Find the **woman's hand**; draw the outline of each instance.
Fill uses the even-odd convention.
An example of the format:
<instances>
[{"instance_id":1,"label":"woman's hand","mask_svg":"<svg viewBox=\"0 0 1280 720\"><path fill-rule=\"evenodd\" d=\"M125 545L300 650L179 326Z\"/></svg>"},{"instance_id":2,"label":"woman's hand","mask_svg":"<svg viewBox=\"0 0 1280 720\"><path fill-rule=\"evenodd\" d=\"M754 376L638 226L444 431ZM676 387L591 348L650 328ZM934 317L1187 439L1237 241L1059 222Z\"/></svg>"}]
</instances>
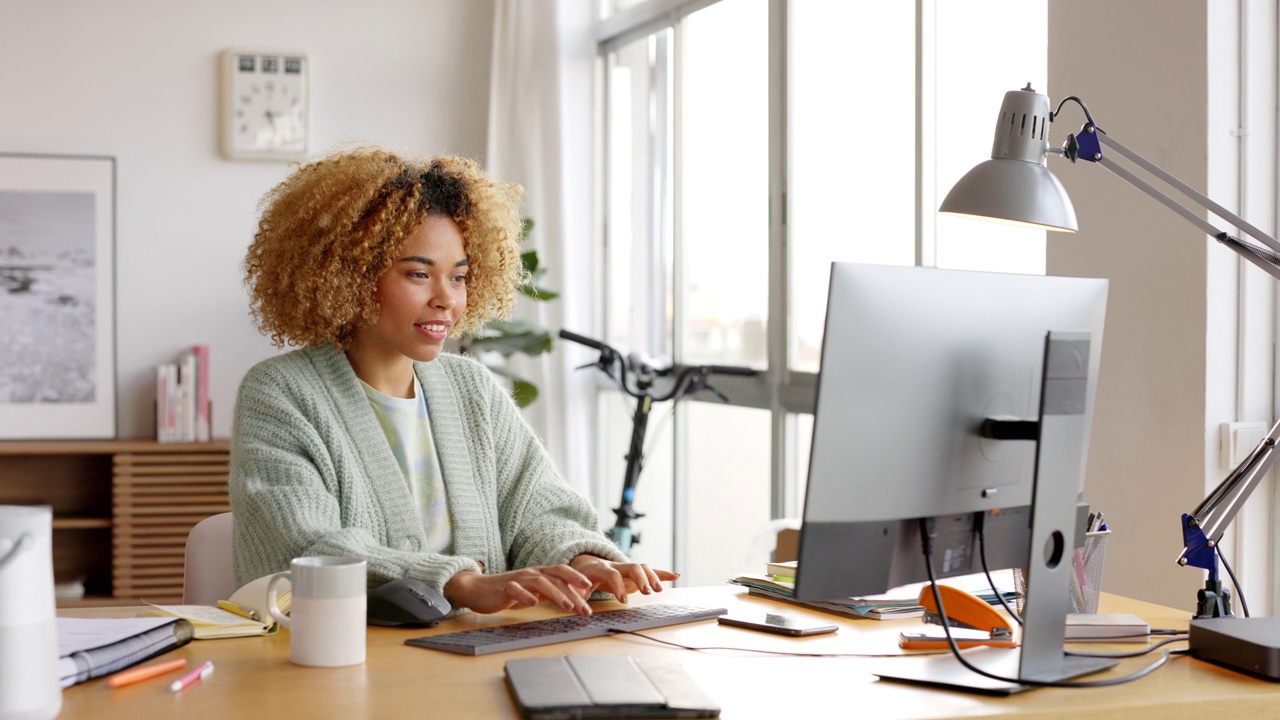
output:
<instances>
[{"instance_id":1,"label":"woman's hand","mask_svg":"<svg viewBox=\"0 0 1280 720\"><path fill-rule=\"evenodd\" d=\"M629 593L639 591L644 594L662 591L661 581L677 580L680 574L664 570L655 570L642 563L614 562L596 556L583 554L577 556L568 564L527 568L491 575L465 570L454 575L444 586L444 595L453 606L468 608L477 613L494 613L516 606L531 606L544 602L550 602L586 618L592 612L586 600L596 590L608 591L624 604Z\"/></svg>"},{"instance_id":2,"label":"woman's hand","mask_svg":"<svg viewBox=\"0 0 1280 720\"><path fill-rule=\"evenodd\" d=\"M479 613L494 613L516 606L532 606L546 601L584 617L592 613L586 601L593 588L593 581L568 565L559 565L528 568L490 575L464 570L454 575L444 586L444 595L452 605L467 608Z\"/></svg>"},{"instance_id":3,"label":"woman's hand","mask_svg":"<svg viewBox=\"0 0 1280 720\"><path fill-rule=\"evenodd\" d=\"M616 562L588 554L581 554L571 559L569 566L590 580L591 583L582 597L588 597L597 589L613 594L619 602L626 603L628 594L638 591L645 595L664 590L660 582L674 580L680 577L678 573L659 569L651 569L647 564L628 562ZM575 591L582 586L574 586Z\"/></svg>"}]
</instances>

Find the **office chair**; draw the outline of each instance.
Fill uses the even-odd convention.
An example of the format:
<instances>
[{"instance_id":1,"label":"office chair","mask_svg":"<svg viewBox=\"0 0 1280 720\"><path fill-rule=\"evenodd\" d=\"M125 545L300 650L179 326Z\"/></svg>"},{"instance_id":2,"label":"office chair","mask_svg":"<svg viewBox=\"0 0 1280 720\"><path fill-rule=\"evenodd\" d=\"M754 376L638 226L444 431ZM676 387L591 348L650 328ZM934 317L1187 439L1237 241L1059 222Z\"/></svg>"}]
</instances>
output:
<instances>
[{"instance_id":1,"label":"office chair","mask_svg":"<svg viewBox=\"0 0 1280 720\"><path fill-rule=\"evenodd\" d=\"M232 567L232 537L233 515L230 511L208 517L196 524L190 532L186 543L183 581L183 604L213 605L219 600L227 599L238 589Z\"/></svg>"}]
</instances>

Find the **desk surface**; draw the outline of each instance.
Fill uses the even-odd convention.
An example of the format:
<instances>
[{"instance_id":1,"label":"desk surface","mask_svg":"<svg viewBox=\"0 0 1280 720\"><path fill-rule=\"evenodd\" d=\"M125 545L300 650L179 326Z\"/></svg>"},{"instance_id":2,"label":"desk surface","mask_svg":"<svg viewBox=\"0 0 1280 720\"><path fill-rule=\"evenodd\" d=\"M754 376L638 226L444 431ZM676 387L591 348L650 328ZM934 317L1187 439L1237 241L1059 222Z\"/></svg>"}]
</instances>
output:
<instances>
[{"instance_id":1,"label":"desk surface","mask_svg":"<svg viewBox=\"0 0 1280 720\"><path fill-rule=\"evenodd\" d=\"M519 718L503 681L503 662L514 657L625 654L677 659L721 707L723 718L871 717L884 719L1018 717L1079 719L1091 715L1131 718L1200 718L1224 709L1235 717L1270 716L1280 704L1280 686L1251 678L1184 656L1175 656L1154 674L1130 684L1096 689L1035 689L1005 699L877 681L872 673L892 665L894 658L806 658L726 651L692 652L629 636L606 637L482 657L467 657L403 645L405 638L557 615L549 605L535 608L489 615L465 615L431 630L368 628L368 661L361 666L333 669L304 668L290 664L288 631L273 636L196 641L164 657L214 662L216 670L209 678L178 694L169 693L166 678L113 690L101 678L64 690L61 718L128 719L183 716L216 717L306 717ZM745 647L794 652L839 653L898 653L897 633L919 626L919 620L854 621L752 597L734 585L672 589L650 596L634 596L633 604L666 602L738 609L761 608L833 620L841 629L835 634L792 639L728 627L709 621L646 631L650 635L687 645ZM1104 594L1100 612L1135 612L1157 628L1185 628L1190 613ZM1090 678L1124 675L1151 662L1152 656L1123 660L1118 668ZM63 611L68 616L119 615L130 611L98 608ZM1090 644L1076 649L1117 652L1139 646ZM600 610L619 606L611 601L596 604Z\"/></svg>"}]
</instances>

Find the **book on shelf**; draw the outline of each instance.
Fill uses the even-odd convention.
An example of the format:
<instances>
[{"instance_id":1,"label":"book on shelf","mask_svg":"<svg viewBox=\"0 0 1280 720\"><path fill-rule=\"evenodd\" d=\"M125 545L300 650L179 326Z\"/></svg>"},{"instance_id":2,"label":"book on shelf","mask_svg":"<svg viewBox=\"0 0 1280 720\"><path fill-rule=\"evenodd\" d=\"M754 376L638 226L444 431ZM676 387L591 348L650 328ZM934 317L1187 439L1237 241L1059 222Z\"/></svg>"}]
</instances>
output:
<instances>
[{"instance_id":1,"label":"book on shelf","mask_svg":"<svg viewBox=\"0 0 1280 720\"><path fill-rule=\"evenodd\" d=\"M191 350L194 356L196 371L193 410L194 414L195 438L197 442L208 442L212 440L211 417L211 411L209 393L209 375L210 369L209 346L205 344L195 344Z\"/></svg>"},{"instance_id":2,"label":"book on shelf","mask_svg":"<svg viewBox=\"0 0 1280 720\"><path fill-rule=\"evenodd\" d=\"M183 352L174 362L158 364L156 370L156 412L157 440L161 442L207 442L212 439L209 391L210 360L208 345L197 344Z\"/></svg>"},{"instance_id":3,"label":"book on shelf","mask_svg":"<svg viewBox=\"0 0 1280 720\"><path fill-rule=\"evenodd\" d=\"M121 670L187 644L193 639L194 629L191 623L181 618L83 618L59 617L56 621L58 634L60 683L64 688Z\"/></svg>"},{"instance_id":4,"label":"book on shelf","mask_svg":"<svg viewBox=\"0 0 1280 720\"><path fill-rule=\"evenodd\" d=\"M886 593L859 597L836 598L822 601L796 599L794 580L767 573L763 574L741 574L729 581L748 588L749 594L790 603L848 617L882 620L920 617L924 612L918 601L920 593L927 583L916 583L895 588ZM1000 602L983 573L944 579L940 583L966 591L993 605ZM1017 598L1011 570L991 573L997 588L1007 603ZM774 569L766 565L766 571Z\"/></svg>"},{"instance_id":5,"label":"book on shelf","mask_svg":"<svg viewBox=\"0 0 1280 720\"><path fill-rule=\"evenodd\" d=\"M278 629L267 608L266 595L266 586L272 576L264 576L238 589L230 598L218 601L217 605L161 605L148 603L156 612L184 619L193 625L195 639L200 640L273 634ZM277 592L277 604L283 613L288 613L291 607L291 591L286 581Z\"/></svg>"}]
</instances>

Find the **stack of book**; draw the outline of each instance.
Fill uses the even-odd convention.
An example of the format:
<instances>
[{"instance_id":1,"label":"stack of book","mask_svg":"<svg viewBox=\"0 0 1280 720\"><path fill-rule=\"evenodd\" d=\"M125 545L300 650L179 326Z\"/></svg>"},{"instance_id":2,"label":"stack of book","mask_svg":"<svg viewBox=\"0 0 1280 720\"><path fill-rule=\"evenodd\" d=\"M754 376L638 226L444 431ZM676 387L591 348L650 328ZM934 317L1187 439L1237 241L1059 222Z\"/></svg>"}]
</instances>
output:
<instances>
[{"instance_id":1,"label":"stack of book","mask_svg":"<svg viewBox=\"0 0 1280 720\"><path fill-rule=\"evenodd\" d=\"M209 396L209 349L207 345L198 344L181 354L175 362L157 365L156 388L156 408L157 440L162 443L179 442L207 442L211 440L211 412Z\"/></svg>"},{"instance_id":2,"label":"stack of book","mask_svg":"<svg viewBox=\"0 0 1280 720\"><path fill-rule=\"evenodd\" d=\"M741 574L729 582L746 587L750 594L796 604L848 617L883 620L917 617L923 615L923 609L917 602L925 583L900 586L884 594L833 599L822 601L799 600L795 598L796 561L778 563L767 563L764 574ZM966 591L993 605L999 604L999 599L984 574L948 578L940 583ZM1017 596L1011 571L1006 570L991 573L997 588L1006 601L1012 603Z\"/></svg>"},{"instance_id":3,"label":"stack of book","mask_svg":"<svg viewBox=\"0 0 1280 720\"><path fill-rule=\"evenodd\" d=\"M193 624L182 618L81 618L58 617L57 622L60 685L64 688L127 668L190 642L194 635Z\"/></svg>"}]
</instances>

